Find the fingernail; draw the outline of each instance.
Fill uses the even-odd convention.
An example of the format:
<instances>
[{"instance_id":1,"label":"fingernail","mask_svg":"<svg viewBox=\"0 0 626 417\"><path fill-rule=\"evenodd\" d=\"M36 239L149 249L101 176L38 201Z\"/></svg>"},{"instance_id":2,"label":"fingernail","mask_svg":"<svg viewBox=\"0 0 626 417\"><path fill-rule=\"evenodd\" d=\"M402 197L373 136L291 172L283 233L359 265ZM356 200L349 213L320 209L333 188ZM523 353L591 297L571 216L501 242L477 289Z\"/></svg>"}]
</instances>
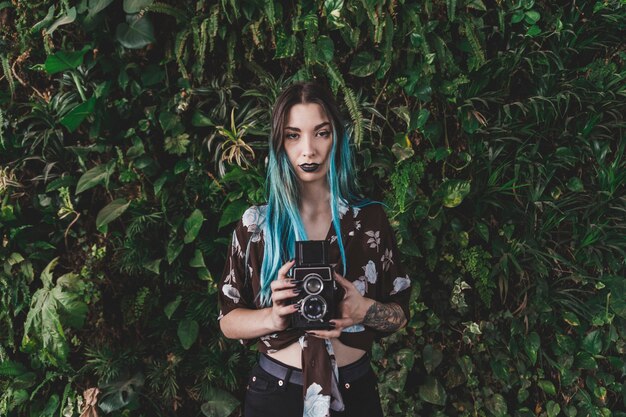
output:
<instances>
[{"instance_id":1,"label":"fingernail","mask_svg":"<svg viewBox=\"0 0 626 417\"><path fill-rule=\"evenodd\" d=\"M297 288L292 290L295 294L300 294L302 290L300 288Z\"/></svg>"}]
</instances>

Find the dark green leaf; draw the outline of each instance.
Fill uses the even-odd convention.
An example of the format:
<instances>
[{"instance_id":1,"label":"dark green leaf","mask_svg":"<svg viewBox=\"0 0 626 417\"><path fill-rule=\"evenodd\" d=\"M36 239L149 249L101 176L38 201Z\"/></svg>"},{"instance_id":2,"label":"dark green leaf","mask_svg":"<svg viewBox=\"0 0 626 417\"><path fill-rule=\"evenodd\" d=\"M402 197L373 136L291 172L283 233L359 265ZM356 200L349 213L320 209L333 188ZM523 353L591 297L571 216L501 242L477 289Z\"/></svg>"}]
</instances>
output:
<instances>
[{"instance_id":1,"label":"dark green leaf","mask_svg":"<svg viewBox=\"0 0 626 417\"><path fill-rule=\"evenodd\" d=\"M554 396L556 395L556 389L554 385L551 381L543 380L539 380L538 383L539 388L547 394L547 395Z\"/></svg>"},{"instance_id":2,"label":"dark green leaf","mask_svg":"<svg viewBox=\"0 0 626 417\"><path fill-rule=\"evenodd\" d=\"M598 355L601 353L603 344L602 341L602 335L600 330L595 330L586 335L582 343L582 348L586 351L592 355Z\"/></svg>"},{"instance_id":3,"label":"dark green leaf","mask_svg":"<svg viewBox=\"0 0 626 417\"><path fill-rule=\"evenodd\" d=\"M371 53L367 52L361 52L356 54L352 60L349 72L351 74L360 77L364 77L368 76L372 74L378 69L380 65L380 61L374 59Z\"/></svg>"},{"instance_id":4,"label":"dark green leaf","mask_svg":"<svg viewBox=\"0 0 626 417\"><path fill-rule=\"evenodd\" d=\"M70 69L74 69L81 65L83 62L84 55L89 51L89 48L85 48L79 51L60 51L47 57L44 66L47 73L51 75L60 72Z\"/></svg>"},{"instance_id":5,"label":"dark green leaf","mask_svg":"<svg viewBox=\"0 0 626 417\"><path fill-rule=\"evenodd\" d=\"M422 352L423 359L426 370L428 374L431 374L434 369L442 362L443 356L442 352L429 344L425 346Z\"/></svg>"},{"instance_id":6,"label":"dark green leaf","mask_svg":"<svg viewBox=\"0 0 626 417\"><path fill-rule=\"evenodd\" d=\"M444 406L446 402L446 398L447 396L444 388L435 377L431 376L427 376L425 379L425 383L419 387L419 395L421 399L429 403Z\"/></svg>"},{"instance_id":7,"label":"dark green leaf","mask_svg":"<svg viewBox=\"0 0 626 417\"><path fill-rule=\"evenodd\" d=\"M95 97L92 97L86 101L78 105L68 112L60 121L61 124L67 128L70 132L74 132L87 116L93 114L95 105Z\"/></svg>"},{"instance_id":8,"label":"dark green leaf","mask_svg":"<svg viewBox=\"0 0 626 417\"><path fill-rule=\"evenodd\" d=\"M236 200L225 208L220 219L218 227L221 228L231 223L239 220L245 211L248 207L247 201L243 200Z\"/></svg>"},{"instance_id":9,"label":"dark green leaf","mask_svg":"<svg viewBox=\"0 0 626 417\"><path fill-rule=\"evenodd\" d=\"M116 199L100 210L97 216L96 221L96 227L100 229L123 214L129 206L131 202L124 199Z\"/></svg>"},{"instance_id":10,"label":"dark green leaf","mask_svg":"<svg viewBox=\"0 0 626 417\"><path fill-rule=\"evenodd\" d=\"M194 320L190 319L185 319L179 322L177 333L182 346L186 351L191 347L198 337L199 327L198 323Z\"/></svg>"},{"instance_id":11,"label":"dark green leaf","mask_svg":"<svg viewBox=\"0 0 626 417\"><path fill-rule=\"evenodd\" d=\"M95 186L104 183L108 178L111 174L107 165L103 164L94 167L89 170L82 175L79 180L76 189L76 195Z\"/></svg>"},{"instance_id":12,"label":"dark green leaf","mask_svg":"<svg viewBox=\"0 0 626 417\"><path fill-rule=\"evenodd\" d=\"M129 17L128 22L118 24L116 31L116 39L125 47L131 49L137 49L142 48L155 41L153 25L146 15L139 17Z\"/></svg>"},{"instance_id":13,"label":"dark green leaf","mask_svg":"<svg viewBox=\"0 0 626 417\"><path fill-rule=\"evenodd\" d=\"M524 342L524 347L527 354L533 366L536 362L538 353L541 343L539 336L536 332L531 332L533 333L529 334Z\"/></svg>"},{"instance_id":14,"label":"dark green leaf","mask_svg":"<svg viewBox=\"0 0 626 417\"><path fill-rule=\"evenodd\" d=\"M51 35L58 27L72 23L76 20L77 13L75 7L71 7L65 14L60 17L46 29L46 34Z\"/></svg>"},{"instance_id":15,"label":"dark green leaf","mask_svg":"<svg viewBox=\"0 0 626 417\"><path fill-rule=\"evenodd\" d=\"M169 303L165 306L164 311L165 314L168 319L171 319L172 316L181 303L182 297L181 295L178 295L175 300Z\"/></svg>"},{"instance_id":16,"label":"dark green leaf","mask_svg":"<svg viewBox=\"0 0 626 417\"><path fill-rule=\"evenodd\" d=\"M185 244L193 242L196 238L204 221L205 220L201 211L196 208L189 217L185 220L184 227L185 234L184 241Z\"/></svg>"},{"instance_id":17,"label":"dark green leaf","mask_svg":"<svg viewBox=\"0 0 626 417\"><path fill-rule=\"evenodd\" d=\"M211 386L206 397L209 400L201 405L201 410L205 417L229 417L239 404L239 401L229 393L220 389Z\"/></svg>"},{"instance_id":18,"label":"dark green leaf","mask_svg":"<svg viewBox=\"0 0 626 417\"><path fill-rule=\"evenodd\" d=\"M149 6L153 4L154 0L123 0L123 8L126 13L131 14L138 13Z\"/></svg>"}]
</instances>

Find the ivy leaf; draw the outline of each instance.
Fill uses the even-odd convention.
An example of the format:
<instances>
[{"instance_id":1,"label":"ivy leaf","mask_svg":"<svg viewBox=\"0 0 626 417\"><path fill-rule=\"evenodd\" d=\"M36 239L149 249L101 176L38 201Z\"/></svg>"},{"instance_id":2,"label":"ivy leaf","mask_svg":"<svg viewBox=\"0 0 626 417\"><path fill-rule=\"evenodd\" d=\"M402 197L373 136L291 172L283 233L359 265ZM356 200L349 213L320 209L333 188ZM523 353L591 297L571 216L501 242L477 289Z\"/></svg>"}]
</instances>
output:
<instances>
[{"instance_id":1,"label":"ivy leaf","mask_svg":"<svg viewBox=\"0 0 626 417\"><path fill-rule=\"evenodd\" d=\"M364 77L368 76L372 74L379 68L380 64L380 60L375 60L371 53L364 51L356 54L351 63L349 73L356 76L360 77Z\"/></svg>"},{"instance_id":2,"label":"ivy leaf","mask_svg":"<svg viewBox=\"0 0 626 417\"><path fill-rule=\"evenodd\" d=\"M494 394L492 397L488 398L485 402L486 407L491 413L495 417L504 417L508 416L508 409L506 401L501 394Z\"/></svg>"},{"instance_id":3,"label":"ivy leaf","mask_svg":"<svg viewBox=\"0 0 626 417\"><path fill-rule=\"evenodd\" d=\"M556 394L556 389L554 385L551 381L543 380L539 380L538 383L539 388L547 394L553 396L557 395Z\"/></svg>"},{"instance_id":4,"label":"ivy leaf","mask_svg":"<svg viewBox=\"0 0 626 417\"><path fill-rule=\"evenodd\" d=\"M185 319L179 322L177 333L182 346L186 351L191 347L198 337L199 327L198 323L194 320L190 319Z\"/></svg>"},{"instance_id":5,"label":"ivy leaf","mask_svg":"<svg viewBox=\"0 0 626 417\"><path fill-rule=\"evenodd\" d=\"M537 362L537 354L541 345L539 336L536 332L532 332L524 342L524 347L527 354L530 360L533 365Z\"/></svg>"},{"instance_id":6,"label":"ivy leaf","mask_svg":"<svg viewBox=\"0 0 626 417\"><path fill-rule=\"evenodd\" d=\"M60 120L60 124L66 127L70 132L74 132L87 116L93 114L96 99L93 95L91 98L84 102L78 105L71 110Z\"/></svg>"},{"instance_id":7,"label":"ivy leaf","mask_svg":"<svg viewBox=\"0 0 626 417\"><path fill-rule=\"evenodd\" d=\"M104 226L105 226L123 214L129 206L131 202L124 199L116 199L101 209L98 214L96 220L96 226L99 231Z\"/></svg>"},{"instance_id":8,"label":"ivy leaf","mask_svg":"<svg viewBox=\"0 0 626 417\"><path fill-rule=\"evenodd\" d=\"M602 343L601 334L599 330L596 330L586 335L582 343L582 348L586 351L592 355L598 355L601 353L603 344Z\"/></svg>"},{"instance_id":9,"label":"ivy leaf","mask_svg":"<svg viewBox=\"0 0 626 417\"><path fill-rule=\"evenodd\" d=\"M44 64L45 71L50 75L70 69L75 69L83 63L84 56L90 49L88 46L79 51L60 51L48 56Z\"/></svg>"},{"instance_id":10,"label":"ivy leaf","mask_svg":"<svg viewBox=\"0 0 626 417\"><path fill-rule=\"evenodd\" d=\"M560 414L561 408L559 404L551 400L547 403L546 408L547 413L548 417L556 417Z\"/></svg>"},{"instance_id":11,"label":"ivy leaf","mask_svg":"<svg viewBox=\"0 0 626 417\"><path fill-rule=\"evenodd\" d=\"M446 402L446 393L443 387L436 378L431 376L427 376L424 384L419 387L419 395L421 399L429 403L437 405L444 406Z\"/></svg>"},{"instance_id":12,"label":"ivy leaf","mask_svg":"<svg viewBox=\"0 0 626 417\"><path fill-rule=\"evenodd\" d=\"M125 48L132 49L137 49L142 48L151 43L155 42L154 27L146 15L140 17L130 16L127 17L127 22L119 24L116 29L116 38Z\"/></svg>"},{"instance_id":13,"label":"ivy leaf","mask_svg":"<svg viewBox=\"0 0 626 417\"><path fill-rule=\"evenodd\" d=\"M422 352L423 359L426 370L428 374L431 374L434 369L442 362L443 356L442 352L436 349L430 344L425 346Z\"/></svg>"},{"instance_id":14,"label":"ivy leaf","mask_svg":"<svg viewBox=\"0 0 626 417\"><path fill-rule=\"evenodd\" d=\"M184 239L184 243L187 244L195 240L205 219L201 211L196 208L193 213L185 220L184 227L185 235Z\"/></svg>"},{"instance_id":15,"label":"ivy leaf","mask_svg":"<svg viewBox=\"0 0 626 417\"><path fill-rule=\"evenodd\" d=\"M201 412L207 417L226 417L230 416L239 404L239 402L233 395L223 390L212 387L210 387L206 397L208 401L201 405Z\"/></svg>"}]
</instances>

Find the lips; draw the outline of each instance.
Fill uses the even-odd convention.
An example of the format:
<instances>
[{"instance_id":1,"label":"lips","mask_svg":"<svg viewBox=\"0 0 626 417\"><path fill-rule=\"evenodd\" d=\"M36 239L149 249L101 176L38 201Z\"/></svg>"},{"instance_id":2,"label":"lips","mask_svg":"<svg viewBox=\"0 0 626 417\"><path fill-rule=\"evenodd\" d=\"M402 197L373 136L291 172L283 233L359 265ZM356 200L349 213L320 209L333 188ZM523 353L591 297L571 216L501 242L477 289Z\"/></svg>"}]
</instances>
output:
<instances>
[{"instance_id":1,"label":"lips","mask_svg":"<svg viewBox=\"0 0 626 417\"><path fill-rule=\"evenodd\" d=\"M304 164L300 164L299 167L304 171L310 173L310 172L314 172L319 168L320 164L314 163L308 163Z\"/></svg>"}]
</instances>

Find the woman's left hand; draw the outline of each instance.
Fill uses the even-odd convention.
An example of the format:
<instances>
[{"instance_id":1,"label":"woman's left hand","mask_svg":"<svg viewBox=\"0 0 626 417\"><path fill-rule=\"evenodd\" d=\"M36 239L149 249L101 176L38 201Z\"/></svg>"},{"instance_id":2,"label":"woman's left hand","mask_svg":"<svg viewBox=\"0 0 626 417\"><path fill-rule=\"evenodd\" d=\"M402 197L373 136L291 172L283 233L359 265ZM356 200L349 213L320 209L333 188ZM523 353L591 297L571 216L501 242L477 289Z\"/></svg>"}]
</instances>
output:
<instances>
[{"instance_id":1,"label":"woman's left hand","mask_svg":"<svg viewBox=\"0 0 626 417\"><path fill-rule=\"evenodd\" d=\"M363 322L365 315L369 308L375 301L366 297L362 296L353 283L347 280L342 276L335 272L334 276L337 283L342 286L345 291L344 297L339 304L340 318L329 321L335 326L333 330L313 330L307 331L307 333L324 339L339 338L343 329Z\"/></svg>"}]
</instances>

